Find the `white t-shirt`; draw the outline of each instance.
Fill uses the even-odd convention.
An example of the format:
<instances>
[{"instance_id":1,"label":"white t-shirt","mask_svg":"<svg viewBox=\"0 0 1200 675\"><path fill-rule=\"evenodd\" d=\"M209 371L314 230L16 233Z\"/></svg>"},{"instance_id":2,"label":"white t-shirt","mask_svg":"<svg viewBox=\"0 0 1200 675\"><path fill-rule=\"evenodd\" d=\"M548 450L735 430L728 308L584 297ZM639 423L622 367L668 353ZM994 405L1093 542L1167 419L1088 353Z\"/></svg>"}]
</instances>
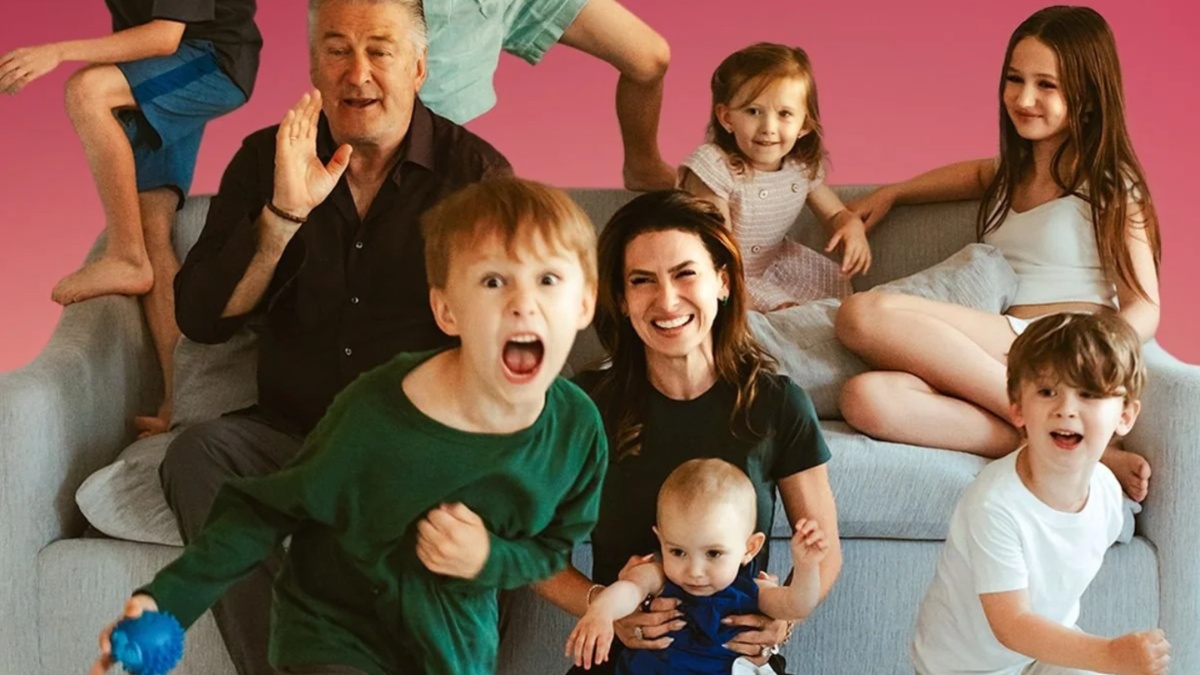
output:
<instances>
[{"instance_id":1,"label":"white t-shirt","mask_svg":"<svg viewBox=\"0 0 1200 675\"><path fill-rule=\"evenodd\" d=\"M1116 541L1123 524L1122 491L1115 477L1107 467L1098 463L1092 475L1087 502L1079 513L1066 513L1047 506L1024 486L1015 469L1020 450L991 463L981 471L957 504L933 580L920 607L912 652L913 664L920 675L980 674L1018 670L1033 659L1003 647L995 637L983 611L980 594L1028 589L1031 610L1049 620L1072 628L1078 618L1080 597L1100 569L1106 550Z\"/></svg>"}]
</instances>

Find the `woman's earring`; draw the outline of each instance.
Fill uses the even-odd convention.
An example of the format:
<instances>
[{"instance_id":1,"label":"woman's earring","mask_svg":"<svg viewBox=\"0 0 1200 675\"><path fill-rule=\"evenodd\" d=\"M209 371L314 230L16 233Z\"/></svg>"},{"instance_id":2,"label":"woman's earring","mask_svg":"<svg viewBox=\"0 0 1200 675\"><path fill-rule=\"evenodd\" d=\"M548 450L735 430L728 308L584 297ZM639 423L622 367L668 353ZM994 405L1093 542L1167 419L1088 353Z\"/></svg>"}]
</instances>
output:
<instances>
[{"instance_id":1,"label":"woman's earring","mask_svg":"<svg viewBox=\"0 0 1200 675\"><path fill-rule=\"evenodd\" d=\"M719 298L719 303L721 307L724 307L728 305L729 301L729 296L727 295Z\"/></svg>"}]
</instances>

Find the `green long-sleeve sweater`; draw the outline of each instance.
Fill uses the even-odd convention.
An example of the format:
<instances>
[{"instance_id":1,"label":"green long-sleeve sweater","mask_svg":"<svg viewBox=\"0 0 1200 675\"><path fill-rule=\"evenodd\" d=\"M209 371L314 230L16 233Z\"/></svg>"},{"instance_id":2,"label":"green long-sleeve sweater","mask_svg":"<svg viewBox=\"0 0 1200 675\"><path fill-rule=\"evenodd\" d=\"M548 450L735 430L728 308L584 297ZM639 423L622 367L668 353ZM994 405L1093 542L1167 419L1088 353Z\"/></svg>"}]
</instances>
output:
<instances>
[{"instance_id":1,"label":"green long-sleeve sweater","mask_svg":"<svg viewBox=\"0 0 1200 675\"><path fill-rule=\"evenodd\" d=\"M293 463L267 477L231 481L219 493L205 527L177 561L163 569L143 590L187 626L290 535L292 539L275 586L270 657L276 667L342 663L375 674L473 675L494 672L498 644L496 589L519 587L552 575L566 565L572 547L592 531L608 452L600 416L591 401L578 387L560 378L549 388L543 413L530 428L504 435L467 433L440 424L418 411L404 394L400 382L409 371L433 353L404 354L360 377L338 396ZM481 517L490 533L489 558L474 580L453 579L428 572L415 555L416 523L435 505L460 501Z\"/></svg>"}]
</instances>

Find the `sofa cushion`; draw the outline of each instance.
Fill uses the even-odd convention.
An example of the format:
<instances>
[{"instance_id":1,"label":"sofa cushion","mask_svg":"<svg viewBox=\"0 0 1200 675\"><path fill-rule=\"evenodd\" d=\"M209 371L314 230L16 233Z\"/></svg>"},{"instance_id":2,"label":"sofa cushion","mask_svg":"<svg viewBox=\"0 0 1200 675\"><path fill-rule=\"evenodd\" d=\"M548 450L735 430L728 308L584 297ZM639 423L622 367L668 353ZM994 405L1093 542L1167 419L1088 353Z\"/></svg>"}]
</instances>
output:
<instances>
[{"instance_id":1,"label":"sofa cushion","mask_svg":"<svg viewBox=\"0 0 1200 675\"><path fill-rule=\"evenodd\" d=\"M834 320L841 301L827 299L764 314L754 312L750 314L750 328L764 348L780 361L780 369L810 394L819 417L823 419L840 419L837 402L842 384L851 377L866 371L868 367L838 341L834 333ZM1017 278L998 249L984 244L970 244L942 262L919 273L878 286L877 290L909 294L997 313L1009 306L1017 288Z\"/></svg>"},{"instance_id":2,"label":"sofa cushion","mask_svg":"<svg viewBox=\"0 0 1200 675\"><path fill-rule=\"evenodd\" d=\"M200 422L214 419L225 413L248 407L257 402L257 359L258 333L254 325L247 325L224 343L209 345L194 342L185 337L181 338L174 352L175 365L172 428L182 428Z\"/></svg>"},{"instance_id":3,"label":"sofa cushion","mask_svg":"<svg viewBox=\"0 0 1200 675\"><path fill-rule=\"evenodd\" d=\"M120 453L117 460L95 472L84 481L76 492L76 501L88 522L99 531L113 538L146 543L181 546L182 542L174 516L168 507L157 472L168 445L179 433L173 430L137 441Z\"/></svg>"},{"instance_id":4,"label":"sofa cushion","mask_svg":"<svg viewBox=\"0 0 1200 675\"><path fill-rule=\"evenodd\" d=\"M208 345L181 338L174 353L175 370L172 423L170 432L137 441L125 449L114 462L100 469L87 478L76 492L76 502L89 523L104 534L118 539L177 546L182 545L175 519L168 507L159 481L158 470L168 445L183 428L256 403L257 329L249 324L224 343Z\"/></svg>"},{"instance_id":5,"label":"sofa cushion","mask_svg":"<svg viewBox=\"0 0 1200 675\"><path fill-rule=\"evenodd\" d=\"M961 494L987 462L984 458L970 454L874 440L858 433L843 422L825 421L820 425L831 451L829 475L837 506L840 535L844 538L878 538L920 540L943 540L948 530L949 518ZM782 508L777 510L772 535L779 537L790 536L791 529Z\"/></svg>"}]
</instances>

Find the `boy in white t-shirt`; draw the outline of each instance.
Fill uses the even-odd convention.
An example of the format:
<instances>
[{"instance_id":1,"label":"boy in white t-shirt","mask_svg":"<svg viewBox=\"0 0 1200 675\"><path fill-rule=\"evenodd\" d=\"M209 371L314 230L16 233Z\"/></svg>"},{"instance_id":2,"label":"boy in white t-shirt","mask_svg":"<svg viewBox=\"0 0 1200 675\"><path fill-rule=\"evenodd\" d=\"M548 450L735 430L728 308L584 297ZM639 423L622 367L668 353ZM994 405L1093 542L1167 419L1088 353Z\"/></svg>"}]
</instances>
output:
<instances>
[{"instance_id":1,"label":"boy in white t-shirt","mask_svg":"<svg viewBox=\"0 0 1200 675\"><path fill-rule=\"evenodd\" d=\"M1114 435L1128 434L1138 414L1145 375L1137 334L1114 313L1058 314L1035 320L1013 344L1008 355L1008 391L1016 424L1025 431L1026 445L984 468L957 504L933 581L921 605L912 652L914 666L920 675L1033 675L1101 673L1152 675L1166 672L1170 647L1159 628L1108 639L1087 634L1076 627L1082 594L1098 572L1107 549L1114 543L1122 527L1122 491L1113 473L1098 461Z\"/></svg>"}]
</instances>

